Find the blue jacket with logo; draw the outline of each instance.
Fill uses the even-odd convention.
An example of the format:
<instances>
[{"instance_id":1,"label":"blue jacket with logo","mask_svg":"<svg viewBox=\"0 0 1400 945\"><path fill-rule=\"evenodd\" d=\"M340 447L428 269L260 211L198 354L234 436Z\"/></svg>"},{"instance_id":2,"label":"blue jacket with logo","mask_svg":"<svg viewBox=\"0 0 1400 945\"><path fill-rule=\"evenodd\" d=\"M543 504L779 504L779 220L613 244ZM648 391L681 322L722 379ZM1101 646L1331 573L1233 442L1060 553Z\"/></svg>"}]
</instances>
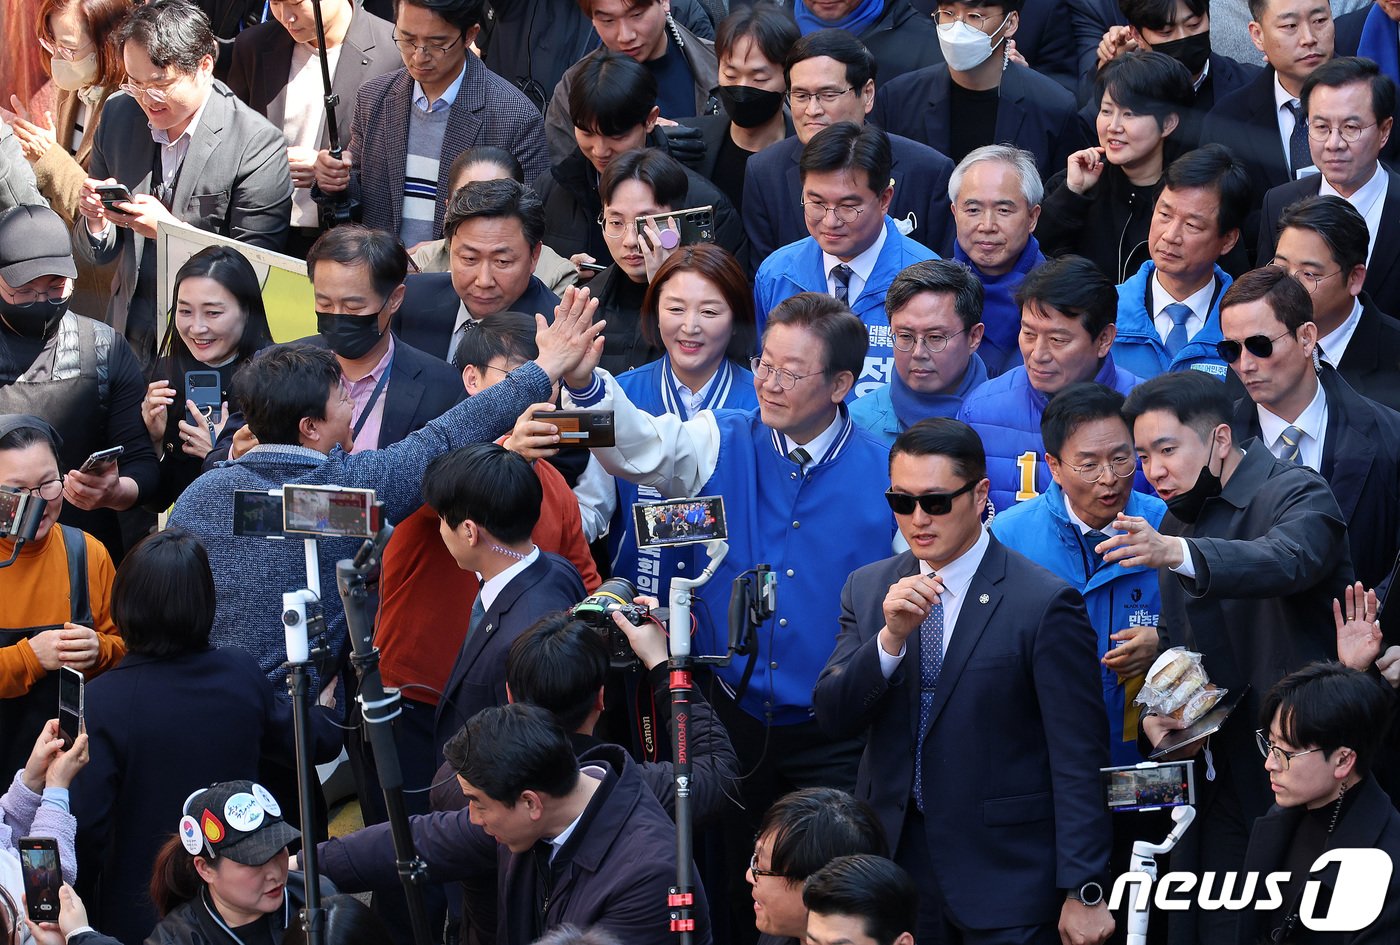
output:
<instances>
[{"instance_id":1,"label":"blue jacket with logo","mask_svg":"<svg viewBox=\"0 0 1400 945\"><path fill-rule=\"evenodd\" d=\"M1017 503L1033 498L1048 487L1052 480L1042 455L1044 450L1040 429L1041 419L1049 398L1030 384L1026 367L1021 365L979 386L965 398L957 418L972 426L981 437L986 454L987 473L991 486L990 498L998 513ZM1110 387L1125 395L1140 382L1139 378L1116 366L1111 352L1092 380ZM1146 492L1149 488L1139 473L1136 489Z\"/></svg>"},{"instance_id":2,"label":"blue jacket with logo","mask_svg":"<svg viewBox=\"0 0 1400 945\"><path fill-rule=\"evenodd\" d=\"M858 297L850 301L850 307L868 328L869 344L864 367L847 399L848 403L873 391L890 380L894 369L892 336L884 306L886 293L894 278L905 268L917 262L940 258L933 251L900 233L888 215L885 219L886 238L871 274ZM755 309L759 338L763 332L769 312L786 299L803 292L829 293L821 248L811 236L777 250L760 265L754 281Z\"/></svg>"},{"instance_id":3,"label":"blue jacket with logo","mask_svg":"<svg viewBox=\"0 0 1400 945\"><path fill-rule=\"evenodd\" d=\"M1132 276L1118 287L1117 337L1110 351L1120 367L1143 379L1148 379L1159 374L1190 369L1205 372L1222 380L1226 379L1228 368L1218 354L1215 344L1222 339L1219 308L1220 299L1233 282L1232 277L1217 265L1214 270L1216 283L1210 312L1204 325L1181 349L1174 358L1169 357L1148 308L1151 279L1156 264L1149 260Z\"/></svg>"},{"instance_id":4,"label":"blue jacket with logo","mask_svg":"<svg viewBox=\"0 0 1400 945\"><path fill-rule=\"evenodd\" d=\"M1041 565L1080 591L1098 638L1098 654L1101 658L1114 644L1109 635L1132 626L1157 625L1162 607L1156 569L1142 566L1127 568L1114 564L1096 566L1090 547L1068 515L1063 491L1053 480L1042 494L995 516L990 529L1001 542ZM1143 760L1137 749L1137 710L1132 701L1143 684L1142 675L1121 683L1116 673L1100 664L1099 669L1109 726L1111 762L1115 765L1134 764ZM1123 514L1142 517L1157 528L1167 508L1158 497L1131 492Z\"/></svg>"}]
</instances>

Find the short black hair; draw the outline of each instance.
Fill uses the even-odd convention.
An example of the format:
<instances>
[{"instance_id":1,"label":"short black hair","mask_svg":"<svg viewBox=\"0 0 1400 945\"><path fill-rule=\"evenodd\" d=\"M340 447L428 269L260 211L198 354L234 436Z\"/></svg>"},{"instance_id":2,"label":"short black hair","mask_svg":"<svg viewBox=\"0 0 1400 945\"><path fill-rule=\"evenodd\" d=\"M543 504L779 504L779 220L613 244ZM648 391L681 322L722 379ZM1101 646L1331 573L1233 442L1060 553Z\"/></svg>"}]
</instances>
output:
<instances>
[{"instance_id":1,"label":"short black hair","mask_svg":"<svg viewBox=\"0 0 1400 945\"><path fill-rule=\"evenodd\" d=\"M689 181L684 168L675 158L658 148L643 148L623 153L615 157L602 172L599 183L599 196L604 206L610 203L617 188L625 181L635 180L648 186L652 190L654 202L663 208L680 209L689 189Z\"/></svg>"},{"instance_id":2,"label":"short black hair","mask_svg":"<svg viewBox=\"0 0 1400 945\"><path fill-rule=\"evenodd\" d=\"M1216 427L1230 422L1233 406L1225 384L1204 372L1188 370L1162 374L1147 380L1135 387L1126 397L1122 412L1130 427L1134 427L1137 419L1148 412L1161 411L1172 415L1182 424L1191 428L1204 442Z\"/></svg>"},{"instance_id":3,"label":"short black hair","mask_svg":"<svg viewBox=\"0 0 1400 945\"><path fill-rule=\"evenodd\" d=\"M1333 259L1347 275L1357 266L1366 264L1369 248L1369 229L1365 219L1346 199L1332 195L1307 197L1285 208L1276 227L1276 234L1281 235L1285 229L1293 228L1311 231L1321 238L1327 246Z\"/></svg>"},{"instance_id":4,"label":"short black hair","mask_svg":"<svg viewBox=\"0 0 1400 945\"><path fill-rule=\"evenodd\" d=\"M400 7L405 4L429 10L435 13L463 33L482 23L484 2L480 0L395 0L395 20Z\"/></svg>"},{"instance_id":5,"label":"short black hair","mask_svg":"<svg viewBox=\"0 0 1400 945\"><path fill-rule=\"evenodd\" d=\"M878 945L892 945L903 933L917 934L918 910L918 891L912 879L904 869L888 858L869 854L838 856L807 878L803 891L803 903L809 912L825 916L843 916L862 919L863 933Z\"/></svg>"},{"instance_id":6,"label":"short black hair","mask_svg":"<svg viewBox=\"0 0 1400 945\"><path fill-rule=\"evenodd\" d=\"M863 370L869 343L868 329L846 304L825 293L802 292L778 304L769 314L764 329L764 339L776 324L800 327L814 334L822 341L824 349L824 374L827 380L832 380L842 372L849 372L857 379Z\"/></svg>"},{"instance_id":7,"label":"short black hair","mask_svg":"<svg viewBox=\"0 0 1400 945\"><path fill-rule=\"evenodd\" d=\"M216 610L216 593L206 548L192 533L175 525L147 536L128 552L115 574L111 595L111 616L126 644L127 652L161 658L207 650Z\"/></svg>"},{"instance_id":8,"label":"short black hair","mask_svg":"<svg viewBox=\"0 0 1400 945\"><path fill-rule=\"evenodd\" d=\"M924 293L952 294L955 311L965 331L970 330L981 321L984 301L984 286L964 263L954 260L936 259L914 263L900 272L892 282L887 292L885 305L887 313L892 316L908 305L913 298Z\"/></svg>"},{"instance_id":9,"label":"short black hair","mask_svg":"<svg viewBox=\"0 0 1400 945\"><path fill-rule=\"evenodd\" d=\"M1108 418L1122 419L1124 395L1105 385L1093 382L1082 382L1067 386L1052 397L1042 415L1040 429L1045 452L1059 459L1065 442L1084 424Z\"/></svg>"},{"instance_id":10,"label":"short black hair","mask_svg":"<svg viewBox=\"0 0 1400 945\"><path fill-rule=\"evenodd\" d=\"M1391 699L1380 682L1363 671L1352 669L1333 661L1317 661L1284 677L1265 694L1261 706L1260 725L1267 733L1277 713L1280 717L1280 736L1297 749L1320 748L1326 755L1347 746L1356 752L1356 771L1361 777L1367 775L1379 750L1390 719L1389 703Z\"/></svg>"},{"instance_id":11,"label":"short black hair","mask_svg":"<svg viewBox=\"0 0 1400 945\"><path fill-rule=\"evenodd\" d=\"M494 443L476 443L436 456L428 465L422 481L422 500L453 530L469 518L503 543L514 544L527 540L539 520L543 491L538 476L523 457Z\"/></svg>"},{"instance_id":12,"label":"short black hair","mask_svg":"<svg viewBox=\"0 0 1400 945\"><path fill-rule=\"evenodd\" d=\"M462 152L451 164L448 177L449 182L457 180L467 169L477 165L490 165L506 172L506 176L523 184L525 179L522 165L510 152L502 148L488 145L480 145Z\"/></svg>"},{"instance_id":13,"label":"short black hair","mask_svg":"<svg viewBox=\"0 0 1400 945\"><path fill-rule=\"evenodd\" d=\"M919 421L900 433L890 448L890 466L896 456L902 454L918 457L927 456L944 456L952 462L954 474L965 480L976 482L986 477L986 458L984 446L977 432L965 422L947 417L931 417Z\"/></svg>"},{"instance_id":14,"label":"short black hair","mask_svg":"<svg viewBox=\"0 0 1400 945\"><path fill-rule=\"evenodd\" d=\"M385 300L404 282L408 270L409 256L398 238L384 231L356 224L344 224L327 231L315 240L306 256L308 275L314 284L316 265L323 260L349 267L364 267L368 270L374 290Z\"/></svg>"},{"instance_id":15,"label":"short black hair","mask_svg":"<svg viewBox=\"0 0 1400 945\"><path fill-rule=\"evenodd\" d=\"M785 84L791 89L791 69L796 63L815 58L830 58L845 65L847 82L858 95L868 83L876 78L877 62L864 44L845 29L820 29L802 36L793 44L783 64Z\"/></svg>"},{"instance_id":16,"label":"short black hair","mask_svg":"<svg viewBox=\"0 0 1400 945\"><path fill-rule=\"evenodd\" d=\"M628 56L600 47L581 59L568 90L568 112L573 125L583 131L612 137L622 135L645 123L656 105L657 83L655 76L647 67Z\"/></svg>"},{"instance_id":17,"label":"short black hair","mask_svg":"<svg viewBox=\"0 0 1400 945\"><path fill-rule=\"evenodd\" d=\"M1382 71L1372 59L1353 56L1340 56L1325 62L1308 75L1301 86L1299 98L1305 115L1310 113L1309 107L1311 94L1319 87L1339 88L1356 83L1368 84L1371 92L1371 102L1376 122L1381 123L1395 116L1396 88L1394 80Z\"/></svg>"},{"instance_id":18,"label":"short black hair","mask_svg":"<svg viewBox=\"0 0 1400 945\"><path fill-rule=\"evenodd\" d=\"M306 343L290 343L269 346L238 370L234 377L233 387L250 431L264 444L296 445L300 443L300 421L304 418L324 420L328 399L341 383L339 362L330 350Z\"/></svg>"},{"instance_id":19,"label":"short black hair","mask_svg":"<svg viewBox=\"0 0 1400 945\"><path fill-rule=\"evenodd\" d=\"M800 176L804 184L809 174L850 170L854 179L857 171L863 171L870 190L878 196L890 187L892 160L890 139L884 131L873 125L844 121L835 123L823 129L811 138L803 148L799 163Z\"/></svg>"},{"instance_id":20,"label":"short black hair","mask_svg":"<svg viewBox=\"0 0 1400 945\"><path fill-rule=\"evenodd\" d=\"M532 249L541 244L545 226L544 205L534 190L512 179L497 179L467 183L452 194L447 203L443 227L443 237L449 241L463 222L476 219L495 219L512 218L519 221L525 241Z\"/></svg>"},{"instance_id":21,"label":"short black hair","mask_svg":"<svg viewBox=\"0 0 1400 945\"><path fill-rule=\"evenodd\" d=\"M171 67L184 74L195 74L204 56L217 57L217 43L209 20L203 10L186 0L153 0L135 7L118 28L117 37L119 49L131 41L140 46L157 68ZM100 42L103 37L93 37Z\"/></svg>"},{"instance_id":22,"label":"short black hair","mask_svg":"<svg viewBox=\"0 0 1400 945\"><path fill-rule=\"evenodd\" d=\"M1174 160L1167 167L1163 176L1163 189L1170 189L1177 192L1192 189L1209 189L1216 192L1218 199L1218 214L1217 231L1220 236L1240 228L1251 209L1251 184L1248 169L1226 147L1217 143L1208 143Z\"/></svg>"},{"instance_id":23,"label":"short black hair","mask_svg":"<svg viewBox=\"0 0 1400 945\"><path fill-rule=\"evenodd\" d=\"M758 50L767 61L780 68L784 65L793 46L801 35L791 12L773 3L760 1L750 5L734 6L729 14L722 19L716 28L715 52L718 59L724 59L741 38L751 38Z\"/></svg>"},{"instance_id":24,"label":"short black hair","mask_svg":"<svg viewBox=\"0 0 1400 945\"><path fill-rule=\"evenodd\" d=\"M577 759L566 732L546 709L524 703L484 708L472 717L444 746L444 758L462 778L494 800L513 808L523 791L532 790L557 798L566 796L576 787L579 775Z\"/></svg>"},{"instance_id":25,"label":"short black hair","mask_svg":"<svg viewBox=\"0 0 1400 945\"><path fill-rule=\"evenodd\" d=\"M504 311L483 317L464 333L453 355L452 364L458 371L462 371L469 365L482 369L499 356L508 360L530 361L538 356L536 337L537 326L533 316L518 312Z\"/></svg>"},{"instance_id":26,"label":"short black hair","mask_svg":"<svg viewBox=\"0 0 1400 945\"><path fill-rule=\"evenodd\" d=\"M1118 6L1128 24L1140 30L1166 31L1177 23L1176 14L1177 0L1118 0ZM1184 0L1191 16L1201 16L1207 14L1210 8L1210 0Z\"/></svg>"},{"instance_id":27,"label":"short black hair","mask_svg":"<svg viewBox=\"0 0 1400 945\"><path fill-rule=\"evenodd\" d=\"M1080 256L1071 254L1051 259L1032 269L1013 293L1018 308L1042 312L1048 308L1066 317L1079 321L1091 339L1097 339L1107 327L1116 323L1118 296L1116 287L1092 261Z\"/></svg>"},{"instance_id":28,"label":"short black hair","mask_svg":"<svg viewBox=\"0 0 1400 945\"><path fill-rule=\"evenodd\" d=\"M1281 266L1266 266L1245 273L1226 290L1219 304L1221 314L1228 308L1264 300L1281 324L1291 333L1295 334L1301 326L1313 319L1313 308L1310 294Z\"/></svg>"},{"instance_id":29,"label":"short black hair","mask_svg":"<svg viewBox=\"0 0 1400 945\"><path fill-rule=\"evenodd\" d=\"M1168 115L1176 114L1181 120L1194 101L1193 79L1186 67L1176 59L1159 52L1135 51L1114 58L1100 70L1095 82L1094 101L1100 104L1106 92L1120 106L1137 113L1150 115L1155 118L1161 131Z\"/></svg>"},{"instance_id":30,"label":"short black hair","mask_svg":"<svg viewBox=\"0 0 1400 945\"><path fill-rule=\"evenodd\" d=\"M540 706L550 711L566 731L578 731L593 709L608 672L609 652L602 633L566 612L545 615L511 644L505 663L505 679L513 701Z\"/></svg>"},{"instance_id":31,"label":"short black hair","mask_svg":"<svg viewBox=\"0 0 1400 945\"><path fill-rule=\"evenodd\" d=\"M780 798L765 812L759 827L758 836L771 836L770 870L795 882L804 880L838 856L861 853L888 856L888 842L878 818L869 804L840 789L821 787L797 790Z\"/></svg>"}]
</instances>

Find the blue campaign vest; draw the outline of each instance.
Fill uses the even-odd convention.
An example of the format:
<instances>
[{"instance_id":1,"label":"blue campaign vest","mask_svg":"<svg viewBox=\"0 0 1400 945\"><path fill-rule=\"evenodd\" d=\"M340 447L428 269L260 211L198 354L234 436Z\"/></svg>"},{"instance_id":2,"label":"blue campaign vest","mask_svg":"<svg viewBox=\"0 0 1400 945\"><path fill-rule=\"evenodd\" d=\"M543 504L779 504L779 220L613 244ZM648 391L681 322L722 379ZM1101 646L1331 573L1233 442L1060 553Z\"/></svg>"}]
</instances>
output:
<instances>
[{"instance_id":1,"label":"blue campaign vest","mask_svg":"<svg viewBox=\"0 0 1400 945\"><path fill-rule=\"evenodd\" d=\"M635 502L659 501L663 498L658 491L648 486L640 486L617 477L617 505L609 533L609 552L612 574L632 581L640 593L656 596L665 604L669 599L670 580L677 575L688 576L697 573L697 562L703 563L703 555L698 545L638 550L632 508ZM618 385L636 407L653 415L672 414L688 420L691 416L670 368L669 355L659 360L627 372L616 378ZM744 410L758 407L752 372L727 360L720 365L719 372L706 396L703 409L730 408Z\"/></svg>"}]
</instances>

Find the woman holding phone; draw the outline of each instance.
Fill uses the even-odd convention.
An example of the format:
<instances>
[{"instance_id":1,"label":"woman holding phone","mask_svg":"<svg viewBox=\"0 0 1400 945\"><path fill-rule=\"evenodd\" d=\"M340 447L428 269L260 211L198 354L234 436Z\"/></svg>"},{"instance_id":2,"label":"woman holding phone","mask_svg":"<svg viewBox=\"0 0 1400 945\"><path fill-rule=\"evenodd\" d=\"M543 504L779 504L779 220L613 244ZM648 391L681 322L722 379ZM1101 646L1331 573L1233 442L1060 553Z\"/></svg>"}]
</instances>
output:
<instances>
[{"instance_id":1,"label":"woman holding phone","mask_svg":"<svg viewBox=\"0 0 1400 945\"><path fill-rule=\"evenodd\" d=\"M142 407L142 417L161 462L161 483L148 508L158 511L169 506L203 469L204 462L227 429L230 411L238 408L229 393L234 373L260 350L272 342L259 282L253 267L242 254L228 247L208 247L191 256L176 274L172 307L155 371L158 379L149 383ZM199 406L187 396L204 382L204 390L215 391L214 406Z\"/></svg>"}]
</instances>

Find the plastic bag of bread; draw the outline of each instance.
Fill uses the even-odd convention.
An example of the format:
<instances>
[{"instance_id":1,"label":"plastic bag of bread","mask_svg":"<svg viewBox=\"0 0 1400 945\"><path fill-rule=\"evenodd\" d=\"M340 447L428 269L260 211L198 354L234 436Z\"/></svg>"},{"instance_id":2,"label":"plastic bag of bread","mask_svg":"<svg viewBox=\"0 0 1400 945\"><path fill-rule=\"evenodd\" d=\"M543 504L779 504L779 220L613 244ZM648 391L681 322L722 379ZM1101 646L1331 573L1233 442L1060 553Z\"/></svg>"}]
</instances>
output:
<instances>
[{"instance_id":1,"label":"plastic bag of bread","mask_svg":"<svg viewBox=\"0 0 1400 945\"><path fill-rule=\"evenodd\" d=\"M1187 650L1183 647L1174 647L1163 652L1147 672L1144 684L1134 700L1151 713L1181 719L1190 725L1209 712L1229 691L1211 683L1202 663L1201 654Z\"/></svg>"}]
</instances>

